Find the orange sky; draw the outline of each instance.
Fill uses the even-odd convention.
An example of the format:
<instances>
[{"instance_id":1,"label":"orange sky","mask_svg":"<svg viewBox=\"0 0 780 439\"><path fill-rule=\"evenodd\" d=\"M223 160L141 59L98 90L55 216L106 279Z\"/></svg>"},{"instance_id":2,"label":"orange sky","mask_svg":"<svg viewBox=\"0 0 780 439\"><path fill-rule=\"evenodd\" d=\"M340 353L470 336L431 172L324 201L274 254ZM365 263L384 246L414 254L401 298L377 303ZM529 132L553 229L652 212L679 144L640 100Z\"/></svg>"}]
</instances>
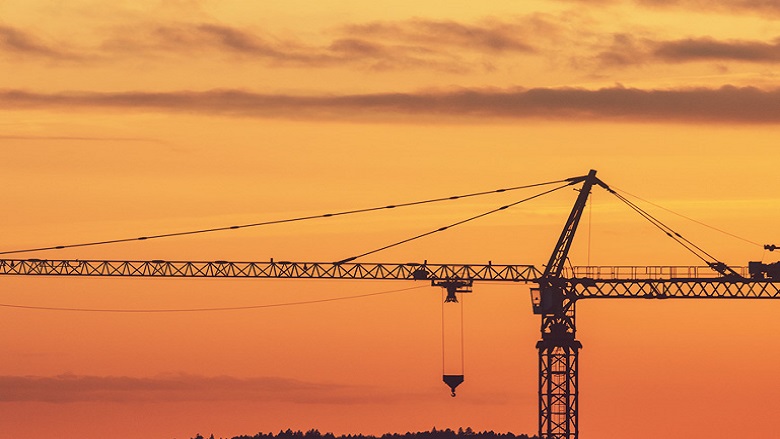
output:
<instances>
[{"instance_id":1,"label":"orange sky","mask_svg":"<svg viewBox=\"0 0 780 439\"><path fill-rule=\"evenodd\" d=\"M780 217L778 127L780 120L780 5L753 0L543 0L474 2L398 1L388 5L357 1L15 1L0 1L0 136L4 210L0 251L237 224L439 197L583 175L593 168L609 184L759 244L780 243L777 225ZM0 309L0 438L185 438L200 433L226 436L284 429L377 433L465 426L475 429L535 434L538 320L531 314L527 286L478 284L466 303L466 380L453 400L441 380L441 291L428 287L339 302L231 312L129 315ZM779 303L720 301L589 301L577 307L581 353L581 438L682 438L774 435L780 390L775 374ZM337 260L468 217L535 193L531 191L470 199L444 205L158 241L26 255L21 257L199 260ZM0 304L85 308L150 309L259 305L387 291L418 286L403 282L47 279L0 278ZM577 193L567 190L468 225L374 255L365 261L545 264ZM599 188L570 255L574 264L700 264ZM684 235L730 265L779 259L756 245L718 233L645 205Z\"/></svg>"}]
</instances>

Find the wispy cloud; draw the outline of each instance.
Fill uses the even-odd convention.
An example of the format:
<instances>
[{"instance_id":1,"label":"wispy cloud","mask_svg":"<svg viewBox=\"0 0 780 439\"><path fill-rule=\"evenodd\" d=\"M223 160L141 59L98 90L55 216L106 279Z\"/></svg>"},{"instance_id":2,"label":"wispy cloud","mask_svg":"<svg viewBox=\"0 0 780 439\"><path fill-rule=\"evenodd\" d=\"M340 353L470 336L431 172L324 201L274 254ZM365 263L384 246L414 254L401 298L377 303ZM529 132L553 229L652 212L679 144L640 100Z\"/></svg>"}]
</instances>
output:
<instances>
[{"instance_id":1,"label":"wispy cloud","mask_svg":"<svg viewBox=\"0 0 780 439\"><path fill-rule=\"evenodd\" d=\"M397 120L399 116L413 120L446 121L452 118L464 118L484 120L519 119L596 120L625 121L659 121L683 123L723 122L734 123L780 123L780 89L766 90L750 87L725 86L720 88L646 89L615 87L591 90L575 88L489 89L469 89L444 92L388 93L349 95L320 95L306 96L256 93L239 90L184 91L161 93L144 92L100 93L91 92L50 94L13 90L0 91L0 106L7 108L30 108L57 110L105 110L175 112L226 116L301 119Z\"/></svg>"},{"instance_id":2,"label":"wispy cloud","mask_svg":"<svg viewBox=\"0 0 780 439\"><path fill-rule=\"evenodd\" d=\"M722 11L738 12L757 13L765 13L780 14L780 3L774 0L730 0L726 1L720 0L633 0L638 4L655 7L682 7L703 12Z\"/></svg>"},{"instance_id":3,"label":"wispy cloud","mask_svg":"<svg viewBox=\"0 0 780 439\"><path fill-rule=\"evenodd\" d=\"M366 393L364 389L357 389L351 386L307 382L283 378L238 378L226 376L209 377L179 374L149 377L64 375L52 376L0 376L0 402L34 402L67 403L75 402L198 401L250 400L261 401L305 403L349 404L366 400L361 395Z\"/></svg>"},{"instance_id":4,"label":"wispy cloud","mask_svg":"<svg viewBox=\"0 0 780 439\"><path fill-rule=\"evenodd\" d=\"M630 3L653 8L680 8L708 13L715 12L723 12L757 14L780 14L780 3L774 0L729 0L725 1L721 0L558 0L563 2L578 3L586 3L592 5L605 5L623 3Z\"/></svg>"},{"instance_id":5,"label":"wispy cloud","mask_svg":"<svg viewBox=\"0 0 780 439\"><path fill-rule=\"evenodd\" d=\"M332 61L325 55L318 53L317 48L298 42L280 40L269 35L263 35L234 27L210 23L185 23L181 24L153 25L141 26L142 32L128 32L124 29L117 29L113 32L118 36L109 38L100 45L105 54L138 56L165 53L180 55L190 55L194 53L215 52L253 59L285 63L316 64Z\"/></svg>"},{"instance_id":6,"label":"wispy cloud","mask_svg":"<svg viewBox=\"0 0 780 439\"><path fill-rule=\"evenodd\" d=\"M415 44L431 49L435 47L446 47L496 53L507 52L515 52L526 53L535 51L527 39L539 24L533 20L526 20L511 22L504 22L496 20L486 20L479 23L464 23L453 21L443 21L414 19L400 22L375 22L364 24L357 24L345 26L343 31L354 36Z\"/></svg>"},{"instance_id":7,"label":"wispy cloud","mask_svg":"<svg viewBox=\"0 0 780 439\"><path fill-rule=\"evenodd\" d=\"M763 63L775 63L780 62L780 38L770 43L758 41L750 41L738 40L720 41L713 38L689 38L685 39L658 43L652 55L671 62L682 62L708 60L723 61L741 61Z\"/></svg>"},{"instance_id":8,"label":"wispy cloud","mask_svg":"<svg viewBox=\"0 0 780 439\"><path fill-rule=\"evenodd\" d=\"M613 34L610 40L602 44L595 57L603 67L623 67L662 63L715 62L725 64L735 62L743 62L759 64L774 64L780 62L780 37L771 41L749 40L721 40L711 37L690 38L671 40L655 39L649 36L638 37L627 34Z\"/></svg>"},{"instance_id":9,"label":"wispy cloud","mask_svg":"<svg viewBox=\"0 0 780 439\"><path fill-rule=\"evenodd\" d=\"M97 60L107 62L128 58L134 59L177 58L206 55L241 62L261 62L273 66L313 68L350 65L371 70L385 70L419 68L456 72L462 72L485 68L483 57L486 53L494 57L534 53L530 37L545 23L536 16L521 20L509 21L488 20L472 23L416 19L404 21L349 24L316 33L308 39L279 37L262 30L212 22L194 22L136 23L132 26L101 29L103 37L96 46L65 49L28 31L0 25L0 52L42 59L75 60Z\"/></svg>"},{"instance_id":10,"label":"wispy cloud","mask_svg":"<svg viewBox=\"0 0 780 439\"><path fill-rule=\"evenodd\" d=\"M15 27L0 25L0 52L9 53L16 56L42 58L50 60L68 60L72 61L82 59L82 56L65 49L58 44L52 42L48 42L41 38Z\"/></svg>"},{"instance_id":11,"label":"wispy cloud","mask_svg":"<svg viewBox=\"0 0 780 439\"><path fill-rule=\"evenodd\" d=\"M546 69L559 70L572 69L583 75L599 76L605 69L617 70L634 66L699 61L777 63L780 58L780 41L738 40L718 40L714 36L671 40L661 37L659 31L646 28L635 28L609 33L599 32L600 24L588 15L574 12L565 14L534 13L522 16L464 21L424 19L361 22L340 25L324 30L313 29L295 37L282 37L255 27L245 27L205 20L200 22L174 21L140 21L131 25L94 29L96 46L79 46L66 43L67 37L55 42L27 30L0 25L0 55L33 59L88 62L98 66L129 60L164 64L173 61L187 63L193 59L208 59L237 64L257 63L273 68L277 67L310 69L347 67L365 71L402 71L418 69L452 73L469 73L516 67L528 59L544 63ZM643 0L646 5L665 6L686 4L684 0ZM764 3L744 1L740 4L757 6Z\"/></svg>"},{"instance_id":12,"label":"wispy cloud","mask_svg":"<svg viewBox=\"0 0 780 439\"><path fill-rule=\"evenodd\" d=\"M638 39L630 34L622 33L617 33L612 35L608 43L602 47L596 56L596 58L602 66L611 67L623 67L633 65L644 64L648 59L648 50L646 46L646 41Z\"/></svg>"},{"instance_id":13,"label":"wispy cloud","mask_svg":"<svg viewBox=\"0 0 780 439\"><path fill-rule=\"evenodd\" d=\"M102 43L103 51L138 55L148 53L186 54L208 52L227 54L247 60L256 60L286 66L321 67L349 64L375 69L389 69L421 67L452 71L470 69L468 55L487 51L497 55L505 53L531 53L533 48L521 38L529 31L520 24L495 21L486 21L477 24L416 19L407 21L344 25L319 37L327 41L323 44L280 38L253 30L212 23L184 23L150 27L146 32L125 32Z\"/></svg>"}]
</instances>

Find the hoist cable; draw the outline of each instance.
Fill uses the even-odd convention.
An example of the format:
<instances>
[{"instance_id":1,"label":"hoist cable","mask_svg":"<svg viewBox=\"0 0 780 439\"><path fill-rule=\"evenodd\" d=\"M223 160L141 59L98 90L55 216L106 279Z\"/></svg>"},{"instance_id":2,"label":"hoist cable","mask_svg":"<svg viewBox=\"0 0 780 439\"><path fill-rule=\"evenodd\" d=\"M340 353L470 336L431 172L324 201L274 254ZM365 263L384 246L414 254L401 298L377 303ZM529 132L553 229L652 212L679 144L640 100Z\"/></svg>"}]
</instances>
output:
<instances>
[{"instance_id":1,"label":"hoist cable","mask_svg":"<svg viewBox=\"0 0 780 439\"><path fill-rule=\"evenodd\" d=\"M679 213L647 200L621 189L612 186L612 188L627 195L675 215L700 225L732 237L763 248L764 246L756 242L721 229L707 224L695 219Z\"/></svg>"},{"instance_id":2,"label":"hoist cable","mask_svg":"<svg viewBox=\"0 0 780 439\"><path fill-rule=\"evenodd\" d=\"M228 307L208 308L161 309L105 309L83 308L51 307L8 304L0 304L0 307L30 310L61 311L82 312L111 313L169 313L202 312L231 311L246 310L303 305L322 303L375 296L407 291L429 287L429 284L412 287L378 292L349 296L310 300L306 301L292 302L258 305Z\"/></svg>"},{"instance_id":3,"label":"hoist cable","mask_svg":"<svg viewBox=\"0 0 780 439\"><path fill-rule=\"evenodd\" d=\"M442 356L442 375L446 374L446 340L445 333L446 335L445 315L445 311L444 307L446 304L446 296L447 294L446 289L442 289L442 296L441 305L442 309L441 314L441 334Z\"/></svg>"},{"instance_id":4,"label":"hoist cable","mask_svg":"<svg viewBox=\"0 0 780 439\"><path fill-rule=\"evenodd\" d=\"M447 302L446 299L448 293L445 288L442 291L442 323L441 327L442 339L442 375L446 375L447 369L447 352L445 352L447 345L446 341L445 306L460 306L459 318L460 320L460 363L460 375L465 374L465 338L464 315L464 297L461 293L459 300L456 302Z\"/></svg>"},{"instance_id":5,"label":"hoist cable","mask_svg":"<svg viewBox=\"0 0 780 439\"><path fill-rule=\"evenodd\" d=\"M461 375L465 375L465 338L464 309L465 299L462 293L461 296L461 300L460 307L461 305L460 314L460 320L461 320L460 324L461 328L460 332L461 332L460 336L461 340Z\"/></svg>"},{"instance_id":6,"label":"hoist cable","mask_svg":"<svg viewBox=\"0 0 780 439\"><path fill-rule=\"evenodd\" d=\"M404 207L454 200L491 194L507 192L565 182L566 179L546 182L472 193L396 204L322 214L267 221L237 225L210 228L178 232L150 235L132 238L124 238L71 244L4 251L0 251L0 255L35 252L43 251L121 243L200 234L278 224L341 216Z\"/></svg>"},{"instance_id":7,"label":"hoist cable","mask_svg":"<svg viewBox=\"0 0 780 439\"><path fill-rule=\"evenodd\" d=\"M456 222L424 233L392 243L363 253L334 262L336 265L350 262L362 257L376 253L403 244L458 226L475 220L506 209L556 191L576 183L570 182L566 184L523 199L462 220Z\"/></svg>"}]
</instances>

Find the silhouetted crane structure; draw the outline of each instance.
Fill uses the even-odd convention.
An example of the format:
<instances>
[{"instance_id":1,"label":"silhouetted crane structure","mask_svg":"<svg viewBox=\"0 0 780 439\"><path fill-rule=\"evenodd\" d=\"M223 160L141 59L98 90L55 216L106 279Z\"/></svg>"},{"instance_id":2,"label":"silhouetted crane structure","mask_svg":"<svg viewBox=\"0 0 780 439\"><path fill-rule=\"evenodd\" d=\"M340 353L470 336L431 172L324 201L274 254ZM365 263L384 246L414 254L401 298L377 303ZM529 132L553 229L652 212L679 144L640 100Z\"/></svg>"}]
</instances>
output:
<instances>
[{"instance_id":1,"label":"silhouetted crane structure","mask_svg":"<svg viewBox=\"0 0 780 439\"><path fill-rule=\"evenodd\" d=\"M473 282L508 281L537 284L531 291L533 313L541 316L541 340L537 343L539 372L538 389L538 435L545 439L575 439L579 437L578 408L579 381L578 358L582 343L576 339L575 304L581 299L780 299L780 262L769 264L751 262L748 267L728 267L614 191L597 177L594 169L585 176L566 179L567 186L583 183L579 194L548 262L542 271L531 265L392 263L351 263L356 257L333 263L277 261L261 262L198 261L163 261L12 259L0 259L0 275L131 277L326 279L361 279L426 281L446 289L448 301L457 301L456 293L470 292ZM590 266L565 268L565 263L588 198L594 186L599 186L618 197L680 244L706 262L707 266ZM779 247L766 244L765 249L772 251ZM210 231L238 228L234 226ZM65 248L60 246L45 249Z\"/></svg>"}]
</instances>

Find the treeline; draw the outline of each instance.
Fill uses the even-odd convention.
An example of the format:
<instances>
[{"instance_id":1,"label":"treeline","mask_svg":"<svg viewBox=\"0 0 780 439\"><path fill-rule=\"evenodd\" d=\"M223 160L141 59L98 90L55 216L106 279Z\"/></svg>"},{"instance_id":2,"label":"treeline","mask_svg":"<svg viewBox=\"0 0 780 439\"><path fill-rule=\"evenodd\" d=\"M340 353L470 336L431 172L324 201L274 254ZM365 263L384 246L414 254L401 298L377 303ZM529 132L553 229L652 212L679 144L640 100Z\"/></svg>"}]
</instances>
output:
<instances>
[{"instance_id":1,"label":"treeline","mask_svg":"<svg viewBox=\"0 0 780 439\"><path fill-rule=\"evenodd\" d=\"M339 435L337 436L332 433L320 433L316 428L305 432L289 430L281 431L277 434L269 433L258 433L253 436L246 435L236 436L230 439L538 439L538 436L529 436L525 434L516 435L510 432L506 433L497 433L493 431L474 432L469 426L467 429L460 428L456 431L450 429L438 430L434 427L431 431L419 432L408 432L403 434L395 433L388 433L380 436L357 434ZM203 436L199 434L190 439L207 439ZM216 439L213 434L208 439Z\"/></svg>"}]
</instances>

